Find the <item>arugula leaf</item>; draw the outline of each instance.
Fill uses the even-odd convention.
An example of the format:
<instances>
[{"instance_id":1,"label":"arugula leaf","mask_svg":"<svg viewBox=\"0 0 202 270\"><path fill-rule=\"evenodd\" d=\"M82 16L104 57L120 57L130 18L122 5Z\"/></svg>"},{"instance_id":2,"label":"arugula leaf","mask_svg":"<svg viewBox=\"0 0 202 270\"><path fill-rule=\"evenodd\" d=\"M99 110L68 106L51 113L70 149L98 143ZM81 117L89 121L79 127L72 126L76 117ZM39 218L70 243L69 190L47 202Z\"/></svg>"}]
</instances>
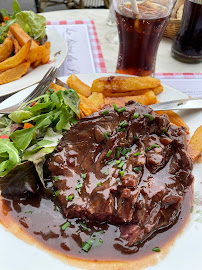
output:
<instances>
[{"instance_id":1,"label":"arugula leaf","mask_svg":"<svg viewBox=\"0 0 202 270\"><path fill-rule=\"evenodd\" d=\"M10 17L7 11L7 9L6 11L3 7L1 10L1 15L2 13L3 18L6 17Z\"/></svg>"},{"instance_id":2,"label":"arugula leaf","mask_svg":"<svg viewBox=\"0 0 202 270\"><path fill-rule=\"evenodd\" d=\"M8 139L0 139L0 156L2 161L0 165L0 177L2 177L4 176L12 170L15 166L21 162L18 151L15 147L13 143Z\"/></svg>"},{"instance_id":3,"label":"arugula leaf","mask_svg":"<svg viewBox=\"0 0 202 270\"><path fill-rule=\"evenodd\" d=\"M12 18L11 16L12 19L16 17L16 14L20 12L21 10L19 4L17 0L14 0L13 3Z\"/></svg>"},{"instance_id":4,"label":"arugula leaf","mask_svg":"<svg viewBox=\"0 0 202 270\"><path fill-rule=\"evenodd\" d=\"M0 27L0 43L4 43L3 42L5 39L9 30L9 28L14 22L15 24L15 19L11 19L7 21L6 21L4 25Z\"/></svg>"},{"instance_id":5,"label":"arugula leaf","mask_svg":"<svg viewBox=\"0 0 202 270\"><path fill-rule=\"evenodd\" d=\"M3 43L4 39L5 39L10 26L15 23L16 19L16 14L20 12L20 7L17 1L18 0L14 0L13 4L13 8L12 15L10 20L6 21L4 25L0 27L0 43ZM1 9L1 14L4 16L2 17L7 16L9 17L8 13L5 9Z\"/></svg>"},{"instance_id":6,"label":"arugula leaf","mask_svg":"<svg viewBox=\"0 0 202 270\"><path fill-rule=\"evenodd\" d=\"M32 139L35 129L35 127L31 127L31 128L20 130L15 131L15 132L10 135L11 140L13 141L16 147L20 150L25 150L29 145Z\"/></svg>"},{"instance_id":7,"label":"arugula leaf","mask_svg":"<svg viewBox=\"0 0 202 270\"><path fill-rule=\"evenodd\" d=\"M41 103L35 104L32 108L31 106L30 112L34 113L38 111L46 108L50 106L51 104L52 106L52 102L47 102L45 103Z\"/></svg>"},{"instance_id":8,"label":"arugula leaf","mask_svg":"<svg viewBox=\"0 0 202 270\"><path fill-rule=\"evenodd\" d=\"M70 107L70 108L79 118L80 114L79 106L80 102L80 99L76 91L72 89L68 89L68 90L61 91L62 96L65 104Z\"/></svg>"}]
</instances>

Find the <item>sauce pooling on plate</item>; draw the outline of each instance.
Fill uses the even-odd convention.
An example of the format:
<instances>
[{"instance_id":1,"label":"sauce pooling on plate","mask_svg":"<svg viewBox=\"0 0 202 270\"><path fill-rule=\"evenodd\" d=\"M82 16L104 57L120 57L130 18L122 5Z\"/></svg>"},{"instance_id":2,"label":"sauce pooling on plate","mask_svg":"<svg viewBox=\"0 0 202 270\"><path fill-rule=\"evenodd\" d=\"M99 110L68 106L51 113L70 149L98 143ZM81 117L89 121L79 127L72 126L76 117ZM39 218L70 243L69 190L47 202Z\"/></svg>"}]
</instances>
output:
<instances>
[{"instance_id":1,"label":"sauce pooling on plate","mask_svg":"<svg viewBox=\"0 0 202 270\"><path fill-rule=\"evenodd\" d=\"M182 209L176 224L172 226L169 230L162 231L149 240L149 238L142 244L130 247L125 246L126 242L120 238L119 228L116 226L108 224L104 222L99 223L86 220L86 221L78 219L66 219L60 210L53 201L40 191L38 191L36 195L32 195L27 198L16 199L6 198L2 198L1 203L0 219L5 226L11 222L21 227L25 233L33 238L32 244L39 243L48 249L66 256L80 258L88 260L113 261L125 261L134 260L141 257L155 252L151 250L158 246L162 252L166 242L175 236L184 226L189 216L192 202L192 191L190 187L190 191L186 194ZM83 242L83 247L86 251L82 250L82 244ZM84 243L87 246L84 248ZM92 244L91 248L88 247Z\"/></svg>"}]
</instances>

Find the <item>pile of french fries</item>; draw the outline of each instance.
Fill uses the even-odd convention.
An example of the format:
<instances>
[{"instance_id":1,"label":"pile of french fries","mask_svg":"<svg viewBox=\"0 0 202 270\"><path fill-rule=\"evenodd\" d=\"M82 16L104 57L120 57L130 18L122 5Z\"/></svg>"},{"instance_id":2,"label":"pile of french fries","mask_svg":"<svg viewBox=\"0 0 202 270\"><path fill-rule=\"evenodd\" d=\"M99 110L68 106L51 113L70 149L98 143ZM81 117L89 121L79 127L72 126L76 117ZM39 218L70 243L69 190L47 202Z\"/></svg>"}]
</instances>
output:
<instances>
[{"instance_id":1,"label":"pile of french fries","mask_svg":"<svg viewBox=\"0 0 202 270\"><path fill-rule=\"evenodd\" d=\"M16 23L15 23L9 27L9 31L5 40L0 46L0 85L20 79L24 74L26 74L31 64L32 69L37 67L41 64L45 64L49 61L50 55L50 46L51 46L50 42L46 42L41 46L37 41L33 39Z\"/></svg>"},{"instance_id":2,"label":"pile of french fries","mask_svg":"<svg viewBox=\"0 0 202 270\"><path fill-rule=\"evenodd\" d=\"M132 77L116 76L104 77L94 80L91 87L87 85L79 79L76 75L73 74L67 78L67 84L66 88L63 86L57 84L57 82L51 85L51 87L54 91L65 90L67 87L72 88L77 92L80 98L80 116L83 117L88 116L94 112L104 107L104 106L116 104L119 107L124 106L127 101L133 100L138 102L144 105L149 105L154 104L158 102L157 95L163 91L163 87L158 79L150 77ZM162 114L166 113L168 116L172 124L179 126L187 126L187 132L189 132L189 128L179 115L172 111L159 111L156 113Z\"/></svg>"}]
</instances>

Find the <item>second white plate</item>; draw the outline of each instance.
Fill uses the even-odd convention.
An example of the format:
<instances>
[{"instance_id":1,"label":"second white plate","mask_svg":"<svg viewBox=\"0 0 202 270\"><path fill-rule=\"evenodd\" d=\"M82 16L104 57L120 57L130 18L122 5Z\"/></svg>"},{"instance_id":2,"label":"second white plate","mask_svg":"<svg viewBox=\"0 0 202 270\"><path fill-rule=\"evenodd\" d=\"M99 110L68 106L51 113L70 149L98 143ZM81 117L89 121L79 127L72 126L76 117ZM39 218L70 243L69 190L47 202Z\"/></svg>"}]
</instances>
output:
<instances>
[{"instance_id":1,"label":"second white plate","mask_svg":"<svg viewBox=\"0 0 202 270\"><path fill-rule=\"evenodd\" d=\"M35 84L40 81L52 65L53 66L60 67L64 61L67 55L68 51L68 47L67 43L61 35L55 31L47 27L46 32L48 37L48 41L52 42L51 43L50 61L47 64L39 66L35 69L30 68L28 72L21 78L18 80L8 83L1 85L0 86L0 97L14 93Z\"/></svg>"}]
</instances>

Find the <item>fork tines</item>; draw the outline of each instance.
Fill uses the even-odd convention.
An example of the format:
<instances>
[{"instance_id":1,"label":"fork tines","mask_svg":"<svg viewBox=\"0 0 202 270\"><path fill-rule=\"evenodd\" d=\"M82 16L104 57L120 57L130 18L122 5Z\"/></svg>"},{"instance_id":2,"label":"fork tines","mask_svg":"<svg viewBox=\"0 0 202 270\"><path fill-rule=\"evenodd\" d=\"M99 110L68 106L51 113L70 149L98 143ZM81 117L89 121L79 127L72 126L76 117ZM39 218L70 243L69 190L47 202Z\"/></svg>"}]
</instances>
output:
<instances>
[{"instance_id":1,"label":"fork tines","mask_svg":"<svg viewBox=\"0 0 202 270\"><path fill-rule=\"evenodd\" d=\"M32 100L40 95L42 95L46 92L53 81L56 78L59 71L59 69L55 67L51 67L47 72L43 78L39 83L38 85L28 97L23 100L23 103L26 103Z\"/></svg>"}]
</instances>

